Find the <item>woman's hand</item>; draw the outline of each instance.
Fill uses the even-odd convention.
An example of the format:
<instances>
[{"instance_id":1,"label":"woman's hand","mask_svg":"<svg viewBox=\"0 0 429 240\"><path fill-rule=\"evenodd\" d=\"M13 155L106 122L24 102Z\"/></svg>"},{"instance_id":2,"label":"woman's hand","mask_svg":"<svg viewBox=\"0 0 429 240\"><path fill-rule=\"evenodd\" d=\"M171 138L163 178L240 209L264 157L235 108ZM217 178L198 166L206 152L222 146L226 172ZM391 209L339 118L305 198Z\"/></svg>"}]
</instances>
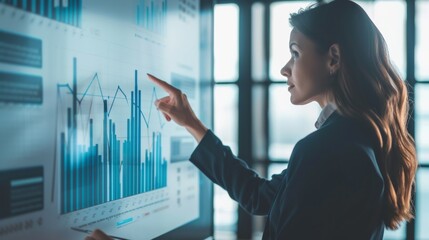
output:
<instances>
[{"instance_id":1,"label":"woman's hand","mask_svg":"<svg viewBox=\"0 0 429 240\"><path fill-rule=\"evenodd\" d=\"M97 229L93 231L91 235L86 237L85 240L114 240L102 231L98 229Z\"/></svg>"},{"instance_id":2,"label":"woman's hand","mask_svg":"<svg viewBox=\"0 0 429 240\"><path fill-rule=\"evenodd\" d=\"M196 116L189 103L185 94L178 89L170 85L164 81L157 78L150 74L147 74L150 80L166 91L170 95L163 98L159 99L155 102L156 107L163 113L167 121L174 121L181 126L185 127L194 137L199 143L207 131L207 129Z\"/></svg>"}]
</instances>

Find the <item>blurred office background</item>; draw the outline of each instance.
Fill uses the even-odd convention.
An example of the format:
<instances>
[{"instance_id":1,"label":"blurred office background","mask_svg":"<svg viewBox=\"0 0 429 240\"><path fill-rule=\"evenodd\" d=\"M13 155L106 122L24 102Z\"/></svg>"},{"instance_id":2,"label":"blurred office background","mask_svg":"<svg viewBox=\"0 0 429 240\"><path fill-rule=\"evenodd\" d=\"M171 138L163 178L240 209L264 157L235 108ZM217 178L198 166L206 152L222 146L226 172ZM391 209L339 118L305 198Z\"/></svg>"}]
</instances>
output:
<instances>
[{"instance_id":1,"label":"blurred office background","mask_svg":"<svg viewBox=\"0 0 429 240\"><path fill-rule=\"evenodd\" d=\"M233 152L245 160L264 177L269 178L288 166L289 157L293 147L298 140L315 130L314 124L320 112L320 107L314 103L304 106L294 106L290 103L285 78L280 75L280 70L290 57L288 46L290 29L288 19L290 14L308 6L316 1L293 1L217 0L214 13L215 89L215 123L214 130L224 143L232 148ZM401 228L395 231L385 231L385 239L429 239L429 26L429 0L375 0L373 1L355 1L363 7L385 37L391 57L401 75L410 85L410 93L412 112L409 129L415 138L418 154L419 168L416 181L415 208L415 220L407 224L402 224ZM261 239L265 218L252 216L243 211L228 195L224 190L215 186L215 239Z\"/></svg>"}]
</instances>

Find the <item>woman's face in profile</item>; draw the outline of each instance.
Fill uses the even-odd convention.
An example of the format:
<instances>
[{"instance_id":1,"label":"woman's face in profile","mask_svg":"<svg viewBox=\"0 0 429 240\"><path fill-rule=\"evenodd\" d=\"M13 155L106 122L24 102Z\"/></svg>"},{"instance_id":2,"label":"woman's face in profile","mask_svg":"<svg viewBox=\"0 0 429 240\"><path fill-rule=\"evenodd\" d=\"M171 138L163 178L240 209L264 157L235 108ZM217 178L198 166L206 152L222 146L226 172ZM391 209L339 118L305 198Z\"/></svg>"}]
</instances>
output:
<instances>
[{"instance_id":1,"label":"woman's face in profile","mask_svg":"<svg viewBox=\"0 0 429 240\"><path fill-rule=\"evenodd\" d=\"M327 93L329 89L330 81L329 60L328 53L320 53L317 48L316 44L296 29L291 30L289 46L291 58L281 70L282 75L288 78L289 91L291 95L290 100L294 105L303 105L316 100L322 107L326 104Z\"/></svg>"}]
</instances>

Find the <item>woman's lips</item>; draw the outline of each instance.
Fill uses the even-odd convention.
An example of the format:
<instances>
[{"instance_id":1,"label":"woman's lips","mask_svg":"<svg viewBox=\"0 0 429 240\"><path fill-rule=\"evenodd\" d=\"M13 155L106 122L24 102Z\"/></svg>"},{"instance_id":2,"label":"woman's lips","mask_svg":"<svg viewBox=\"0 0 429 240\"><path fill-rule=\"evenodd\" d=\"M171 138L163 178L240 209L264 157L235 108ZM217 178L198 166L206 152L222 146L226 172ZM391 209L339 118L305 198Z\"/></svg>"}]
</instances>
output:
<instances>
[{"instance_id":1,"label":"woman's lips","mask_svg":"<svg viewBox=\"0 0 429 240\"><path fill-rule=\"evenodd\" d=\"M294 85L290 85L288 88L288 92L289 91L293 88L294 88Z\"/></svg>"}]
</instances>

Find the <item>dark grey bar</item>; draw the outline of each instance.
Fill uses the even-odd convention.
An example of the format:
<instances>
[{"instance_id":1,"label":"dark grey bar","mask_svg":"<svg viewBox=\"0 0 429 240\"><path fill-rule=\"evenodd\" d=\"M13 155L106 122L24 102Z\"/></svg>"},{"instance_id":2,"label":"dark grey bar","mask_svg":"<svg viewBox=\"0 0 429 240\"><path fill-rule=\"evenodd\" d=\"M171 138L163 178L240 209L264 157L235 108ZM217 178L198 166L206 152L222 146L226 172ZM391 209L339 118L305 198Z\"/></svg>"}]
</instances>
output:
<instances>
[{"instance_id":1,"label":"dark grey bar","mask_svg":"<svg viewBox=\"0 0 429 240\"><path fill-rule=\"evenodd\" d=\"M0 31L0 62L19 65L23 66L27 66L39 68L42 68L42 40L30 37L24 36L2 31Z\"/></svg>"},{"instance_id":2,"label":"dark grey bar","mask_svg":"<svg viewBox=\"0 0 429 240\"><path fill-rule=\"evenodd\" d=\"M5 170L0 171L0 219L6 218L36 211L43 209L43 183L44 185L43 176L43 166L36 166L38 167L33 167L17 169ZM23 195L21 192L26 192L29 194Z\"/></svg>"},{"instance_id":3,"label":"dark grey bar","mask_svg":"<svg viewBox=\"0 0 429 240\"><path fill-rule=\"evenodd\" d=\"M0 72L0 102L15 103L41 104L42 104L43 100L43 90L42 77L38 76L26 75L21 74L9 73Z\"/></svg>"}]
</instances>

